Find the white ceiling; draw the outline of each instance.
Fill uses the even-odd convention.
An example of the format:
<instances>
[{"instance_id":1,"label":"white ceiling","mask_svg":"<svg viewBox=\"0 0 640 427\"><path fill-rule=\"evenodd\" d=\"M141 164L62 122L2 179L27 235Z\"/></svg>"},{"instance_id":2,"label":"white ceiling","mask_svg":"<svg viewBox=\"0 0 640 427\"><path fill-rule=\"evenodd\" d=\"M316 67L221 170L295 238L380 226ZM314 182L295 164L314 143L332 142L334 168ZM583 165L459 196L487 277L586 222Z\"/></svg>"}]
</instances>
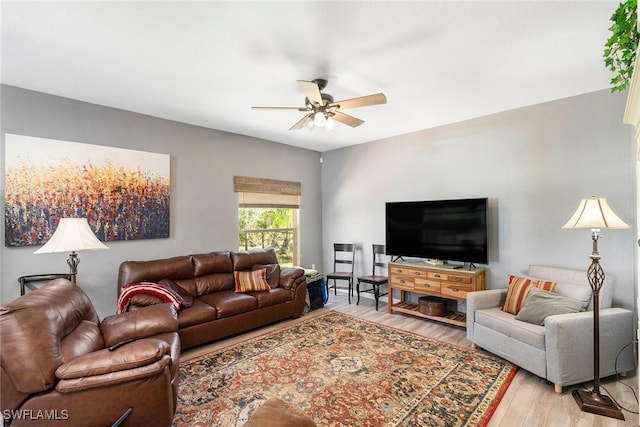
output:
<instances>
[{"instance_id":1,"label":"white ceiling","mask_svg":"<svg viewBox=\"0 0 640 427\"><path fill-rule=\"evenodd\" d=\"M4 84L306 148L324 151L394 136L525 106L608 88L610 76L603 64L602 54L608 34L609 18L617 6L618 1L381 1L349 1L113 2L9 2L2 0L2 47L1 80ZM304 96L295 81L328 78L326 91L337 100L383 92L389 103L345 111L366 121L357 129L340 124L332 131L287 130L304 115L296 111L251 111L253 105L304 106Z\"/></svg>"}]
</instances>

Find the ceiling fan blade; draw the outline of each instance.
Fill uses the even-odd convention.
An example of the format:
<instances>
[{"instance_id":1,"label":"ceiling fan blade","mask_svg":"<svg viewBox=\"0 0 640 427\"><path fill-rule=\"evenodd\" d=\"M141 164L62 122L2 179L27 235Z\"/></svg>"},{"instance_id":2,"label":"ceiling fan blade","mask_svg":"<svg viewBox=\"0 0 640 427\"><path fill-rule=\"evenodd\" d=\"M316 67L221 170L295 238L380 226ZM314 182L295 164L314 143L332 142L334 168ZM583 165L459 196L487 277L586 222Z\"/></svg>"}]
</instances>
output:
<instances>
[{"instance_id":1,"label":"ceiling fan blade","mask_svg":"<svg viewBox=\"0 0 640 427\"><path fill-rule=\"evenodd\" d=\"M356 127L364 123L364 121L362 120L339 111L334 111L333 114L332 118L339 122L343 123L352 127Z\"/></svg>"},{"instance_id":2,"label":"ceiling fan blade","mask_svg":"<svg viewBox=\"0 0 640 427\"><path fill-rule=\"evenodd\" d=\"M308 121L312 120L312 114L309 114L305 116L291 127L289 130L298 130L304 128Z\"/></svg>"},{"instance_id":3,"label":"ceiling fan blade","mask_svg":"<svg viewBox=\"0 0 640 427\"><path fill-rule=\"evenodd\" d=\"M260 110L291 110L304 111L308 111L308 109L304 107L288 107L268 106L252 106L251 109Z\"/></svg>"},{"instance_id":4,"label":"ceiling fan blade","mask_svg":"<svg viewBox=\"0 0 640 427\"><path fill-rule=\"evenodd\" d=\"M306 96L312 103L320 105L325 105L321 95L320 90L317 83L308 81L298 80L299 88L304 92Z\"/></svg>"},{"instance_id":5,"label":"ceiling fan blade","mask_svg":"<svg viewBox=\"0 0 640 427\"><path fill-rule=\"evenodd\" d=\"M339 108L354 108L368 106L373 105L386 104L387 100L385 95L381 93L369 95L335 102L328 105L328 107L339 106Z\"/></svg>"}]
</instances>

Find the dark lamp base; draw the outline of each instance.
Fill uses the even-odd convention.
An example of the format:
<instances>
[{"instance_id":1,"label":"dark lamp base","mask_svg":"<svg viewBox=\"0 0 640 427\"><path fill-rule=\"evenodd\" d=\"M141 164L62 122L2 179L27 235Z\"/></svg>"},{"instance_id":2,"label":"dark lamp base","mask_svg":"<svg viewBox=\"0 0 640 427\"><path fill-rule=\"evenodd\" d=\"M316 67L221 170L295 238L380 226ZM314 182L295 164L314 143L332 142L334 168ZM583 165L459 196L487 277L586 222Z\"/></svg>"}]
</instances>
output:
<instances>
[{"instance_id":1,"label":"dark lamp base","mask_svg":"<svg viewBox=\"0 0 640 427\"><path fill-rule=\"evenodd\" d=\"M588 412L621 420L625 420L623 413L610 397L606 396L594 391L577 390L573 390L572 394L582 412Z\"/></svg>"}]
</instances>

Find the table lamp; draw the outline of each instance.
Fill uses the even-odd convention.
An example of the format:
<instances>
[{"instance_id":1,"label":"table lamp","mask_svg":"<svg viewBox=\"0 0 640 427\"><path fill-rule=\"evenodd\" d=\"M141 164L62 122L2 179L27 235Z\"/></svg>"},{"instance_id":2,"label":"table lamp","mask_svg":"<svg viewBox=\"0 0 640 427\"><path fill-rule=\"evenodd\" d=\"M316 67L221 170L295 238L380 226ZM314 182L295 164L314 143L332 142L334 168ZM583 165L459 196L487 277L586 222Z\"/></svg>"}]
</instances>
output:
<instances>
[{"instance_id":1,"label":"table lamp","mask_svg":"<svg viewBox=\"0 0 640 427\"><path fill-rule=\"evenodd\" d=\"M77 267L80 261L75 251L110 249L100 241L94 234L89 226L86 218L62 218L52 236L41 248L34 252L34 254L52 253L59 252L71 252L67 262L70 268L70 273L72 277L72 282L76 284Z\"/></svg>"},{"instance_id":2,"label":"table lamp","mask_svg":"<svg viewBox=\"0 0 640 427\"><path fill-rule=\"evenodd\" d=\"M604 283L605 275L599 262L601 258L597 246L600 229L607 228L621 229L630 227L616 215L609 206L604 198L591 197L590 199L582 199L575 213L562 228L584 228L591 229L592 233L593 249L589 257L592 261L587 272L588 281L592 290L593 301L594 343L594 388L590 391L576 389L571 393L582 411L624 420L624 416L615 402L608 396L601 394L600 389L599 348L599 293Z\"/></svg>"}]
</instances>

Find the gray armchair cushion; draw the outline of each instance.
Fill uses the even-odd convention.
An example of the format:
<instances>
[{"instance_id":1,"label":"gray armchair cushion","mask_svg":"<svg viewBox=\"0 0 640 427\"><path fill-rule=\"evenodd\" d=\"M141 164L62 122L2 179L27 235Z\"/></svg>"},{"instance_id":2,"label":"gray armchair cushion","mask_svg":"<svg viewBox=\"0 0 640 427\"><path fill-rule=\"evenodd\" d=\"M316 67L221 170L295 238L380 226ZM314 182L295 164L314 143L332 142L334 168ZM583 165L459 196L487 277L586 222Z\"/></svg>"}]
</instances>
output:
<instances>
[{"instance_id":1,"label":"gray armchair cushion","mask_svg":"<svg viewBox=\"0 0 640 427\"><path fill-rule=\"evenodd\" d=\"M530 291L524 305L516 317L516 319L522 321L539 325L544 325L545 320L548 316L560 314L575 313L583 310L584 302L564 296L554 292L545 291L533 287Z\"/></svg>"}]
</instances>

